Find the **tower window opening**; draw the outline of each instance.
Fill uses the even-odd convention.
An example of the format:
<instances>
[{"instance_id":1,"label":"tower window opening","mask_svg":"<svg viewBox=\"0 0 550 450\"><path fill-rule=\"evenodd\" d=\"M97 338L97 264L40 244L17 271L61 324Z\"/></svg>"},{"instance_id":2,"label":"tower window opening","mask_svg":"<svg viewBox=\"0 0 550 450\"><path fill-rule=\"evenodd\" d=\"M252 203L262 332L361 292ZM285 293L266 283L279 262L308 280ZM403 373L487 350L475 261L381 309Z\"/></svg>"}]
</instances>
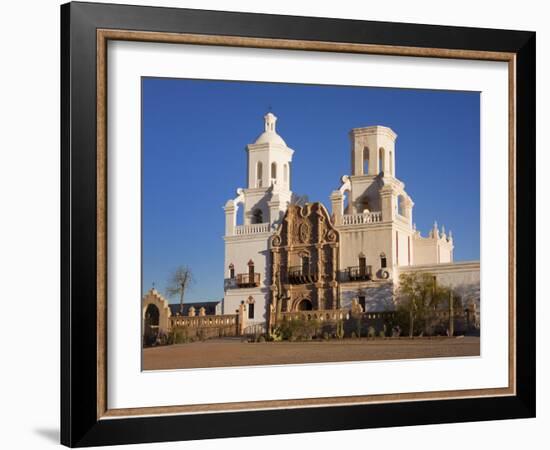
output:
<instances>
[{"instance_id":1,"label":"tower window opening","mask_svg":"<svg viewBox=\"0 0 550 450\"><path fill-rule=\"evenodd\" d=\"M271 176L272 180L276 180L277 176L277 165L274 161L271 165Z\"/></svg>"},{"instance_id":2,"label":"tower window opening","mask_svg":"<svg viewBox=\"0 0 550 450\"><path fill-rule=\"evenodd\" d=\"M256 209L253 214L253 218L252 216L253 222L254 224L258 224L263 223L263 214L261 210L260 209Z\"/></svg>"},{"instance_id":3,"label":"tower window opening","mask_svg":"<svg viewBox=\"0 0 550 450\"><path fill-rule=\"evenodd\" d=\"M387 266L387 261L386 256L383 252L380 256L380 262L381 268L386 268Z\"/></svg>"},{"instance_id":4,"label":"tower window opening","mask_svg":"<svg viewBox=\"0 0 550 450\"><path fill-rule=\"evenodd\" d=\"M229 277L230 279L234 279L235 277L235 271L234 266L235 265L231 264L229 266Z\"/></svg>"},{"instance_id":5,"label":"tower window opening","mask_svg":"<svg viewBox=\"0 0 550 450\"><path fill-rule=\"evenodd\" d=\"M347 190L343 192L343 213L346 214L351 214L349 202L350 192Z\"/></svg>"},{"instance_id":6,"label":"tower window opening","mask_svg":"<svg viewBox=\"0 0 550 450\"><path fill-rule=\"evenodd\" d=\"M256 176L257 180L257 184L256 187L263 187L262 174L263 176L263 167L262 162L258 162L257 165L257 172Z\"/></svg>"},{"instance_id":7,"label":"tower window opening","mask_svg":"<svg viewBox=\"0 0 550 450\"><path fill-rule=\"evenodd\" d=\"M384 148L380 148L379 150L378 167L378 173L383 174L384 174L385 168L385 152Z\"/></svg>"},{"instance_id":8,"label":"tower window opening","mask_svg":"<svg viewBox=\"0 0 550 450\"><path fill-rule=\"evenodd\" d=\"M363 151L363 174L365 174L365 175L369 173L369 150L366 146Z\"/></svg>"},{"instance_id":9,"label":"tower window opening","mask_svg":"<svg viewBox=\"0 0 550 450\"><path fill-rule=\"evenodd\" d=\"M402 216L404 215L404 197L403 195L399 195L397 196L396 207L397 213Z\"/></svg>"},{"instance_id":10,"label":"tower window opening","mask_svg":"<svg viewBox=\"0 0 550 450\"><path fill-rule=\"evenodd\" d=\"M390 174L395 177L394 172L393 159L393 155L391 151L389 153L389 158Z\"/></svg>"},{"instance_id":11,"label":"tower window opening","mask_svg":"<svg viewBox=\"0 0 550 450\"><path fill-rule=\"evenodd\" d=\"M284 175L283 173L284 177L284 182L287 183L288 181L288 168L287 164L284 164L283 169Z\"/></svg>"},{"instance_id":12,"label":"tower window opening","mask_svg":"<svg viewBox=\"0 0 550 450\"><path fill-rule=\"evenodd\" d=\"M240 225L244 224L244 204L242 203L238 203L240 204L236 204L236 219L235 223L236 225Z\"/></svg>"}]
</instances>

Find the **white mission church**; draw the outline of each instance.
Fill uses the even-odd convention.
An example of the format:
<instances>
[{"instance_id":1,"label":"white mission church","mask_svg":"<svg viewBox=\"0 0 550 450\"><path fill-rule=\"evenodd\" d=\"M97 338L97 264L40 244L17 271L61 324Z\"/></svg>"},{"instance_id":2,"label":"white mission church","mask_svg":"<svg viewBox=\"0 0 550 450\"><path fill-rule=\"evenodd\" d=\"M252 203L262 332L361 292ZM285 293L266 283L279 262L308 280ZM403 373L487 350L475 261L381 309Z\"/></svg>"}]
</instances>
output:
<instances>
[{"instance_id":1,"label":"white mission church","mask_svg":"<svg viewBox=\"0 0 550 450\"><path fill-rule=\"evenodd\" d=\"M259 325L275 320L280 313L304 310L324 310L350 308L353 302L367 312L391 311L394 307L394 293L401 273L414 271L431 273L437 276L439 283L450 286L461 295L463 302L479 304L480 262L453 262L453 235L434 224L427 237L422 236L413 223L413 200L406 192L404 183L396 177L396 133L388 127L374 126L352 129L349 134L351 142L351 174L342 176L340 185L330 196L330 213L322 203L306 203L292 192L292 174L291 164L294 152L276 131L277 117L271 112L265 115L265 129L253 143L247 145L247 187L237 189L237 196L225 203L225 269L223 314L233 314L244 305L247 322ZM237 223L238 208L243 208L243 223Z\"/></svg>"}]
</instances>

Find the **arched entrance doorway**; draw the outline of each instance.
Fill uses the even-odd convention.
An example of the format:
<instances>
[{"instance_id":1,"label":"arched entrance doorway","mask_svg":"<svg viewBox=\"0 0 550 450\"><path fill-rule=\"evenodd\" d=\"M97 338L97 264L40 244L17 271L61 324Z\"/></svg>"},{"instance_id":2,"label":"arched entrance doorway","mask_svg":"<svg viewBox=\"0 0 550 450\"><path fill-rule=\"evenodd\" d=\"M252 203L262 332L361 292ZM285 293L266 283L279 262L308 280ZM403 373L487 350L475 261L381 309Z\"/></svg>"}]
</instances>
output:
<instances>
[{"instance_id":1,"label":"arched entrance doorway","mask_svg":"<svg viewBox=\"0 0 550 450\"><path fill-rule=\"evenodd\" d=\"M144 327L144 345L149 346L153 345L156 341L159 331L159 315L160 317L159 309L154 304L149 304L145 312Z\"/></svg>"},{"instance_id":2,"label":"arched entrance doorway","mask_svg":"<svg viewBox=\"0 0 550 450\"><path fill-rule=\"evenodd\" d=\"M299 302L297 309L300 311L309 311L313 309L313 307L312 302L308 299L304 299Z\"/></svg>"}]
</instances>

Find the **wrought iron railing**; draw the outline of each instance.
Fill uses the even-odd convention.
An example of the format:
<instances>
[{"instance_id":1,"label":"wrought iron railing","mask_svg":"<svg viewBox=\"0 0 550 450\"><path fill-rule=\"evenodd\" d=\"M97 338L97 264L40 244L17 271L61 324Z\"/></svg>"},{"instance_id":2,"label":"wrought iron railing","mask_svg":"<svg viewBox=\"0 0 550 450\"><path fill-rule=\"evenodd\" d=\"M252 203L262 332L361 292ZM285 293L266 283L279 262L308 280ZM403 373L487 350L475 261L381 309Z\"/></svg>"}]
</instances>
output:
<instances>
[{"instance_id":1,"label":"wrought iron railing","mask_svg":"<svg viewBox=\"0 0 550 450\"><path fill-rule=\"evenodd\" d=\"M289 266L286 272L287 276L288 282L292 284L303 284L317 282L318 280L318 272L316 267L308 266Z\"/></svg>"},{"instance_id":2,"label":"wrought iron railing","mask_svg":"<svg viewBox=\"0 0 550 450\"><path fill-rule=\"evenodd\" d=\"M372 266L369 265L365 266L353 266L347 268L348 276L350 281L367 281L372 279Z\"/></svg>"},{"instance_id":3,"label":"wrought iron railing","mask_svg":"<svg viewBox=\"0 0 550 450\"><path fill-rule=\"evenodd\" d=\"M237 274L236 279L236 283L237 287L241 288L246 287L258 287L260 284L260 273L245 273L241 274Z\"/></svg>"}]
</instances>

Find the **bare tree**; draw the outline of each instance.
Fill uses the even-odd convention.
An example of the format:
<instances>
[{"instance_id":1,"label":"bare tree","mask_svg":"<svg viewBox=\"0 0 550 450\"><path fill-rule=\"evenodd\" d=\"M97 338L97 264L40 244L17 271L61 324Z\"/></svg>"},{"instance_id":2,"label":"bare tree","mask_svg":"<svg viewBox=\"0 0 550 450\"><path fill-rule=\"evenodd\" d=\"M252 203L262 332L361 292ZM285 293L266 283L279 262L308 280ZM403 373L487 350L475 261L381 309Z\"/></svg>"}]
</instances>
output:
<instances>
[{"instance_id":1,"label":"bare tree","mask_svg":"<svg viewBox=\"0 0 550 450\"><path fill-rule=\"evenodd\" d=\"M168 281L167 291L167 295L170 297L179 296L180 300L180 314L183 314L183 303L184 295L189 288L194 282L194 278L191 269L187 266L179 266L172 274Z\"/></svg>"}]
</instances>

